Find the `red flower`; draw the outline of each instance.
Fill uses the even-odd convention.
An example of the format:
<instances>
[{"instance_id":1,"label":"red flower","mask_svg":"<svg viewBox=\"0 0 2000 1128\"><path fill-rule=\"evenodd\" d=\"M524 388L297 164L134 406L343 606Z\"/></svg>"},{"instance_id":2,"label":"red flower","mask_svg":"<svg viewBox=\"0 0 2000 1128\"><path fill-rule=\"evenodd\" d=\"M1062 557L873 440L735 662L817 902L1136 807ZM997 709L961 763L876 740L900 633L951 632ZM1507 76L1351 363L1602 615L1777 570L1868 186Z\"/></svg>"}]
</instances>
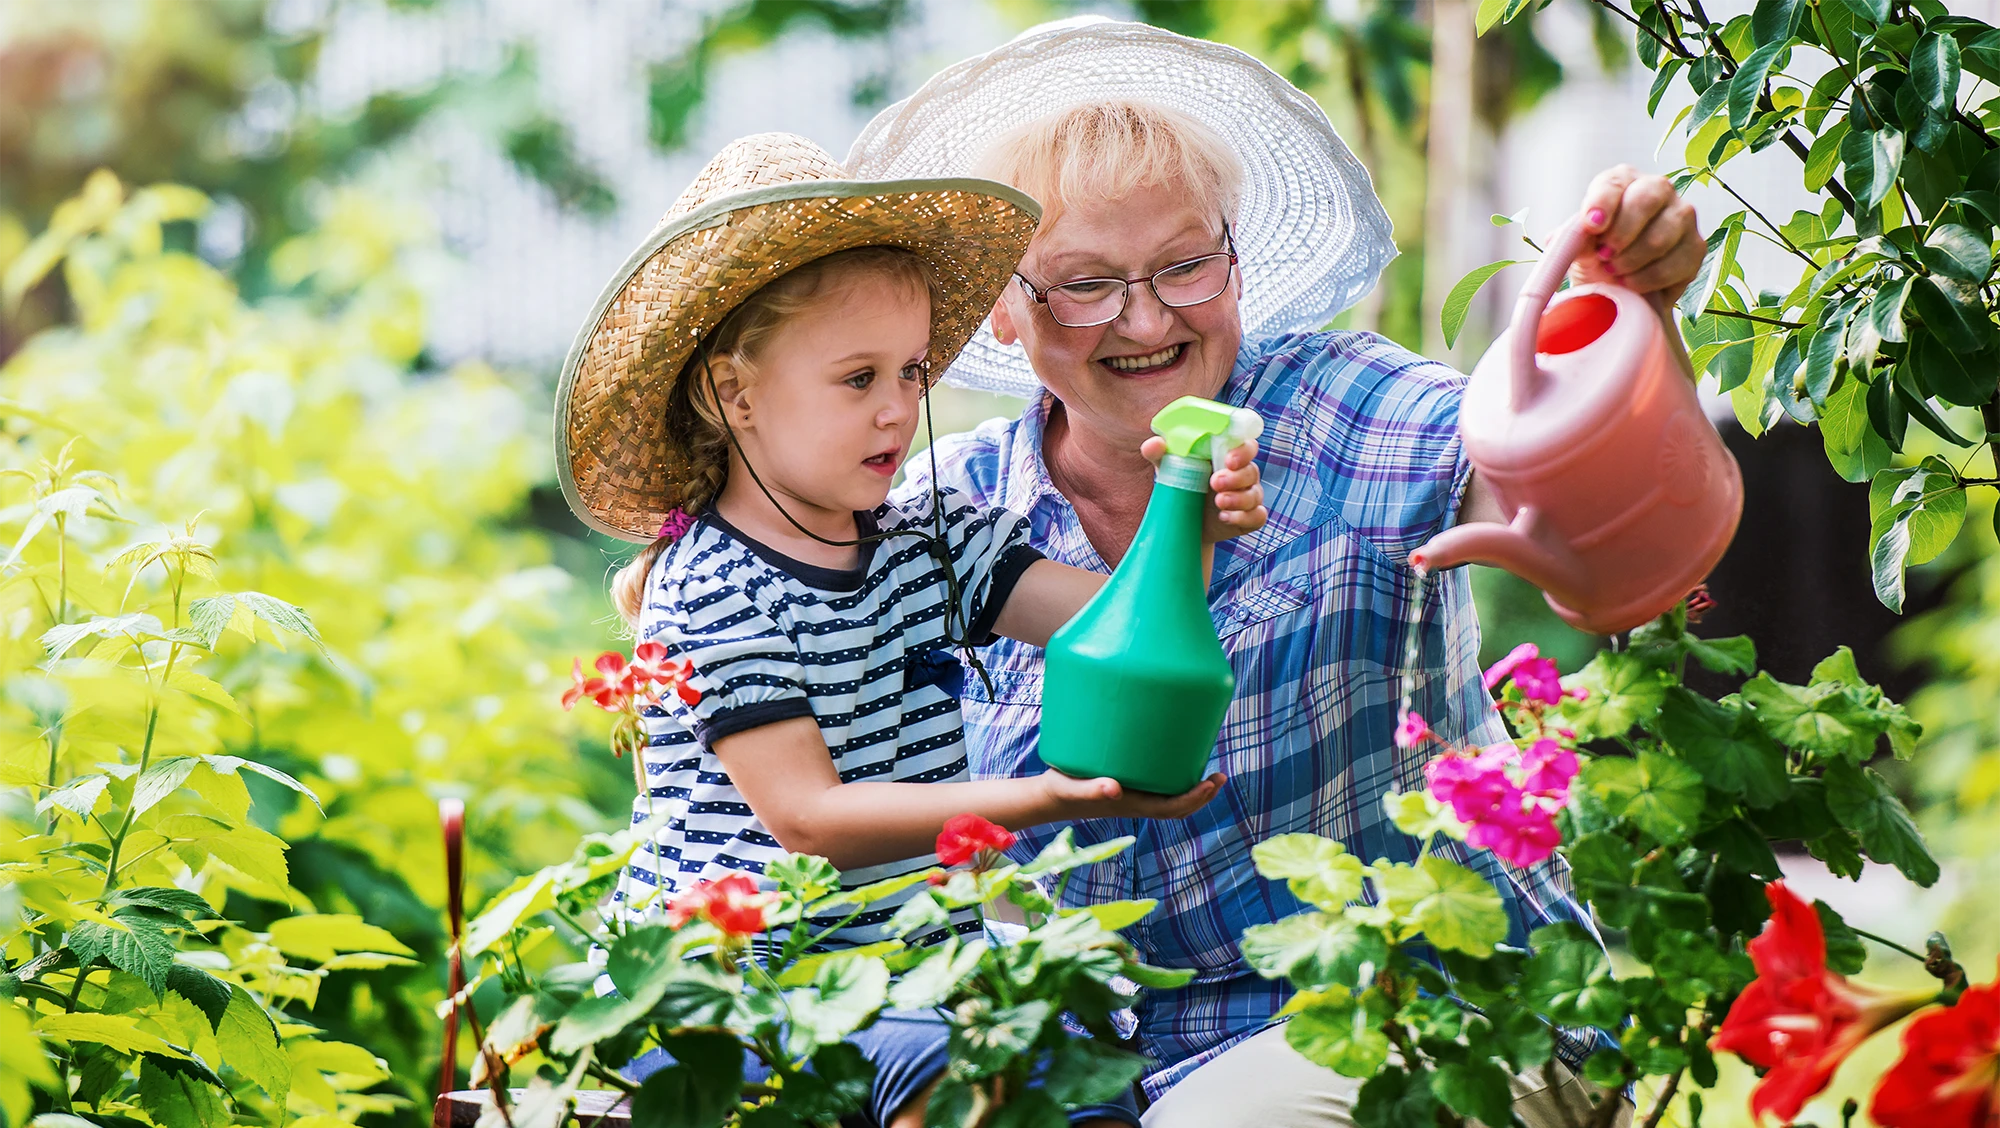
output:
<instances>
[{"instance_id":1,"label":"red flower","mask_svg":"<svg viewBox=\"0 0 2000 1128\"><path fill-rule=\"evenodd\" d=\"M739 937L754 935L765 930L765 909L777 898L772 893L760 891L753 879L737 872L714 882L703 882L674 896L667 904L666 919L670 927L679 928L698 917L707 920L728 936Z\"/></svg>"},{"instance_id":2,"label":"red flower","mask_svg":"<svg viewBox=\"0 0 2000 1128\"><path fill-rule=\"evenodd\" d=\"M667 659L669 651L665 644L655 641L639 643L634 652L634 659L630 667L634 681L639 687L650 685L673 688L684 704L693 705L700 700L700 692L687 683L692 674L691 661Z\"/></svg>"},{"instance_id":3,"label":"red flower","mask_svg":"<svg viewBox=\"0 0 2000 1128\"><path fill-rule=\"evenodd\" d=\"M1919 1017L1903 1031L1904 1056L1884 1075L1871 1102L1868 1115L1884 1128L1995 1128L2000 1125L2000 983L1966 990L1955 1005Z\"/></svg>"},{"instance_id":4,"label":"red flower","mask_svg":"<svg viewBox=\"0 0 2000 1128\"><path fill-rule=\"evenodd\" d=\"M941 864L951 866L963 863L982 850L1004 850L1016 843L1015 835L1004 828L974 814L967 813L954 816L946 822L936 842L937 855Z\"/></svg>"},{"instance_id":5,"label":"red flower","mask_svg":"<svg viewBox=\"0 0 2000 1128\"><path fill-rule=\"evenodd\" d=\"M1747 946L1759 975L1736 1000L1711 1044L1768 1071L1752 1092L1751 1109L1755 1119L1770 1114L1789 1124L1808 1100L1824 1090L1845 1058L1873 1033L1901 1019L1925 1003L1928 996L1895 994L1853 983L1826 969L1824 935L1815 910L1777 881L1765 886L1774 913L1763 932Z\"/></svg>"},{"instance_id":6,"label":"red flower","mask_svg":"<svg viewBox=\"0 0 2000 1128\"><path fill-rule=\"evenodd\" d=\"M601 708L610 712L622 712L635 689L631 674L623 655L608 651L599 655L593 664L601 676L585 678L579 659L573 661L572 686L563 694L562 705L568 711L582 698L589 697Z\"/></svg>"}]
</instances>

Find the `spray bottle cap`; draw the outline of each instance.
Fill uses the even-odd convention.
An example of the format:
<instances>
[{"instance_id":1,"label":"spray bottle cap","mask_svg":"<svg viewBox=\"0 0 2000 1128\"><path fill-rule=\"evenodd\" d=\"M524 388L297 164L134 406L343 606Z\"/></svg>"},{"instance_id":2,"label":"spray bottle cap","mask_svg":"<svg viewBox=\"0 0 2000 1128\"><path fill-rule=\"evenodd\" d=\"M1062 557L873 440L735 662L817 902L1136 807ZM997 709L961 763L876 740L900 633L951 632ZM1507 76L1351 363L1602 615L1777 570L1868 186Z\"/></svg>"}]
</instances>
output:
<instances>
[{"instance_id":1,"label":"spray bottle cap","mask_svg":"<svg viewBox=\"0 0 2000 1128\"><path fill-rule=\"evenodd\" d=\"M1192 396L1183 396L1162 409L1152 420L1152 430L1165 440L1170 454L1209 459L1215 471L1220 471L1228 451L1261 434L1264 422L1255 412Z\"/></svg>"}]
</instances>

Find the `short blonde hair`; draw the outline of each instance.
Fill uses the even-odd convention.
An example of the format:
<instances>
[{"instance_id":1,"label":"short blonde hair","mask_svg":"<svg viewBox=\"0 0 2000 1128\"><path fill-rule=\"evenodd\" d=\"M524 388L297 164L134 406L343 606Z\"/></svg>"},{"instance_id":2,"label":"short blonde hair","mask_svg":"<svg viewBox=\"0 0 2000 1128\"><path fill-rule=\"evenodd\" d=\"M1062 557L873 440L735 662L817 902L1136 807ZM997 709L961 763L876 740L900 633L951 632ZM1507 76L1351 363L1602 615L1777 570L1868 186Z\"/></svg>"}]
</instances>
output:
<instances>
[{"instance_id":1,"label":"short blonde hair","mask_svg":"<svg viewBox=\"0 0 2000 1128\"><path fill-rule=\"evenodd\" d=\"M1185 113L1152 103L1124 100L1078 106L1037 119L997 137L978 163L975 174L1010 184L1043 204L1045 226L1069 204L1119 199L1142 187L1177 185L1187 188L1200 210L1233 222L1245 179L1242 164L1226 142L1210 128Z\"/></svg>"}]
</instances>

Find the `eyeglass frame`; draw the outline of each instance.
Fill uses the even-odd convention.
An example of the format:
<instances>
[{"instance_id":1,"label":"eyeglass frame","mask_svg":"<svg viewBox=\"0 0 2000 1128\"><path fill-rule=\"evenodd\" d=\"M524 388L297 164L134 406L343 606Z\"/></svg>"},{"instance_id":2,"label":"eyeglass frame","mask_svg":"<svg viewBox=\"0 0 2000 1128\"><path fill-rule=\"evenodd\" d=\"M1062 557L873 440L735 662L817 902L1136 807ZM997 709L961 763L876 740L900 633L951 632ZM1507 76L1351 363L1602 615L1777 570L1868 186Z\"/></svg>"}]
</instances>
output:
<instances>
[{"instance_id":1,"label":"eyeglass frame","mask_svg":"<svg viewBox=\"0 0 2000 1128\"><path fill-rule=\"evenodd\" d=\"M1067 328L1090 328L1114 323L1129 307L1131 286L1143 281L1163 307L1171 309L1192 308L1214 300L1229 288L1227 276L1222 288L1207 298L1177 305L1166 300L1157 289L1157 278L1164 273L1212 258L1227 257L1230 271L1238 270L1240 262L1229 223L1225 220L1222 225L1225 241L1225 249L1173 263L1148 275L1129 279L1106 276L1088 276L1069 279L1040 289L1017 270L1012 276L1020 282L1031 300L1049 310L1049 315L1057 325ZM1048 301L1048 294L1061 287L1085 282L1115 282L1123 287L1123 297L1117 311L1104 320L1086 325L1068 325L1056 317Z\"/></svg>"}]
</instances>

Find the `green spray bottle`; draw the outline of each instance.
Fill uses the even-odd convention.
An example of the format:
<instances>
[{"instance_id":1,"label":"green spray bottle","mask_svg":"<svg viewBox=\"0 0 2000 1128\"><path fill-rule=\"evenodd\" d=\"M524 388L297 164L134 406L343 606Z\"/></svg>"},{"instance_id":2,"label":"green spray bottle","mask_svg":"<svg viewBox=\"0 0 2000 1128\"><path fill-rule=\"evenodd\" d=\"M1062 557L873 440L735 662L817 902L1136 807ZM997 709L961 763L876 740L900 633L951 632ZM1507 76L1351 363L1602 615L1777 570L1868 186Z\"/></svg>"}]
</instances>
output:
<instances>
[{"instance_id":1,"label":"green spray bottle","mask_svg":"<svg viewBox=\"0 0 2000 1128\"><path fill-rule=\"evenodd\" d=\"M1203 779L1234 688L1234 674L1219 640L1208 605L1201 529L1211 501L1207 480L1229 450L1261 433L1262 421L1255 413L1187 395L1156 414L1151 427L1168 444L1142 523L1126 556L1094 598L1052 637L1047 645L1039 754L1045 764L1078 778L1108 776L1133 789L1166 794L1183 793Z\"/></svg>"}]
</instances>

